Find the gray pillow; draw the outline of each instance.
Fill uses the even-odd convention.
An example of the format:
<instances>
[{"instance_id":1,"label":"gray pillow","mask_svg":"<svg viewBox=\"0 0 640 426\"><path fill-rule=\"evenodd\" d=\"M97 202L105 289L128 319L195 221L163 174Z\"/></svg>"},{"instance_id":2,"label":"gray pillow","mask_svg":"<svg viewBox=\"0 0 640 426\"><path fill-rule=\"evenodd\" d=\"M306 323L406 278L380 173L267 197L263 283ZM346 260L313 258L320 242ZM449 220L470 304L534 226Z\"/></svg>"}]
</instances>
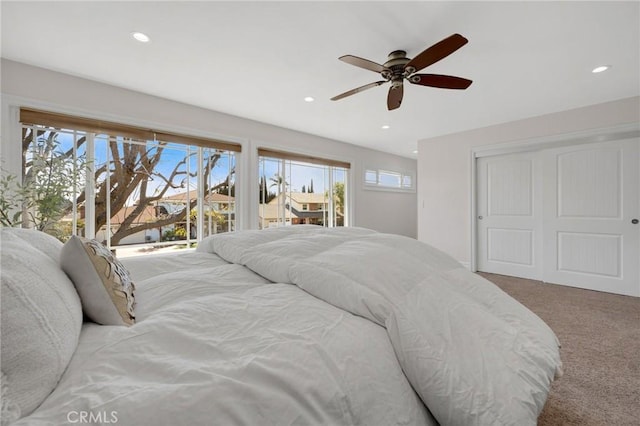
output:
<instances>
[{"instance_id":1,"label":"gray pillow","mask_svg":"<svg viewBox=\"0 0 640 426\"><path fill-rule=\"evenodd\" d=\"M87 317L98 324L107 325L131 325L135 323L134 307L135 303L134 293L135 287L130 278L129 273L119 260L103 245L97 241L75 236L72 236L62 248L60 259L62 268L73 281L82 302L82 307Z\"/></svg>"},{"instance_id":2,"label":"gray pillow","mask_svg":"<svg viewBox=\"0 0 640 426\"><path fill-rule=\"evenodd\" d=\"M1 321L2 397L2 421L6 423L19 416L25 416L34 411L55 388L76 349L82 324L82 310L80 300L73 284L59 266L58 259L63 244L47 234L32 230L9 228L0 228L1 248L0 252L1 274Z\"/></svg>"}]
</instances>

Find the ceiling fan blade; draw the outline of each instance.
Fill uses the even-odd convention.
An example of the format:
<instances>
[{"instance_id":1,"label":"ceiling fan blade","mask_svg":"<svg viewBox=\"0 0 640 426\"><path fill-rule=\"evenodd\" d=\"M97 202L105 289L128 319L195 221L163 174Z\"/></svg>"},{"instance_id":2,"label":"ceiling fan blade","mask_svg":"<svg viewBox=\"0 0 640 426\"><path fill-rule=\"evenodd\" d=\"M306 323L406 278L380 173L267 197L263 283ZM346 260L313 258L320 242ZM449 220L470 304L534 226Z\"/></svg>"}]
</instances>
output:
<instances>
[{"instance_id":1,"label":"ceiling fan blade","mask_svg":"<svg viewBox=\"0 0 640 426\"><path fill-rule=\"evenodd\" d=\"M395 86L393 86L389 89L387 101L388 110L393 110L399 108L401 104L403 97L403 85L402 84Z\"/></svg>"},{"instance_id":2,"label":"ceiling fan blade","mask_svg":"<svg viewBox=\"0 0 640 426\"><path fill-rule=\"evenodd\" d=\"M342 61L355 66L369 70L375 72L380 73L383 71L388 69L382 65L379 64L366 59L351 55L344 55L338 59Z\"/></svg>"},{"instance_id":3,"label":"ceiling fan blade","mask_svg":"<svg viewBox=\"0 0 640 426\"><path fill-rule=\"evenodd\" d=\"M363 91L380 85L386 83L386 80L382 80L384 81L379 81L372 83L353 89L331 98L332 101L340 100L341 99L355 94Z\"/></svg>"},{"instance_id":4,"label":"ceiling fan blade","mask_svg":"<svg viewBox=\"0 0 640 426\"><path fill-rule=\"evenodd\" d=\"M425 50L411 60L406 64L405 69L411 67L416 72L444 58L457 50L466 44L469 41L461 35L456 33L444 39Z\"/></svg>"},{"instance_id":5,"label":"ceiling fan blade","mask_svg":"<svg viewBox=\"0 0 640 426\"><path fill-rule=\"evenodd\" d=\"M472 83L472 81L464 78L446 75L432 74L415 74L409 77L409 81L414 84L447 89L467 89Z\"/></svg>"}]
</instances>

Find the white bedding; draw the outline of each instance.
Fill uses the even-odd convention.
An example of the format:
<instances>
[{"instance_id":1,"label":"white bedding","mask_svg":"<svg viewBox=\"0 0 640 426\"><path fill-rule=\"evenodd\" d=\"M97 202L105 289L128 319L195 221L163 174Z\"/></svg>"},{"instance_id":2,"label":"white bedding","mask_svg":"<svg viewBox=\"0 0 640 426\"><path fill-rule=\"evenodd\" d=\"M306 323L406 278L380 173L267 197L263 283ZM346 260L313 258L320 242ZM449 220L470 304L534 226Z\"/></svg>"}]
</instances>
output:
<instances>
[{"instance_id":1,"label":"white bedding","mask_svg":"<svg viewBox=\"0 0 640 426\"><path fill-rule=\"evenodd\" d=\"M124 261L136 281L137 323L130 327L84 324L77 350L56 389L31 415L18 421L15 425L60 425L78 421L83 412L108 423L127 425L350 425L429 425L436 424L405 377L384 328L372 322L326 303L291 285L271 283L244 267L223 261L215 255L201 252Z\"/></svg>"},{"instance_id":2,"label":"white bedding","mask_svg":"<svg viewBox=\"0 0 640 426\"><path fill-rule=\"evenodd\" d=\"M215 253L228 261L243 265L271 281L294 284L315 296L344 310L368 319L385 327L404 372L415 389L440 423L450 425L535 425L546 400L551 381L562 373L558 339L548 326L534 314L489 282L465 269L448 255L410 238L353 228L326 229L310 226L291 227L220 235L206 239L197 250Z\"/></svg>"}]
</instances>

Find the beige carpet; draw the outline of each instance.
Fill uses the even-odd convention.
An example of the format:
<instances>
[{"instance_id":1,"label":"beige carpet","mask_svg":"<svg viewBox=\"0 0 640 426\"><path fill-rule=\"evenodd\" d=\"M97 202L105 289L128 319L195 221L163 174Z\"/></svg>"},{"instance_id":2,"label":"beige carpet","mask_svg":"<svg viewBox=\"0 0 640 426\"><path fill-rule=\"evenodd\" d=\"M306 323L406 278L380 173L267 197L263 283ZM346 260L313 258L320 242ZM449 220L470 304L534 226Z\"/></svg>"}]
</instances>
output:
<instances>
[{"instance_id":1,"label":"beige carpet","mask_svg":"<svg viewBox=\"0 0 640 426\"><path fill-rule=\"evenodd\" d=\"M542 283L537 281L491 274L481 273L481 275L493 282L542 318L555 332L561 343L561 355L564 366L564 376L554 383L545 407L539 419L538 425L578 425L582 426L603 425L640 425L640 298L629 297Z\"/></svg>"}]
</instances>

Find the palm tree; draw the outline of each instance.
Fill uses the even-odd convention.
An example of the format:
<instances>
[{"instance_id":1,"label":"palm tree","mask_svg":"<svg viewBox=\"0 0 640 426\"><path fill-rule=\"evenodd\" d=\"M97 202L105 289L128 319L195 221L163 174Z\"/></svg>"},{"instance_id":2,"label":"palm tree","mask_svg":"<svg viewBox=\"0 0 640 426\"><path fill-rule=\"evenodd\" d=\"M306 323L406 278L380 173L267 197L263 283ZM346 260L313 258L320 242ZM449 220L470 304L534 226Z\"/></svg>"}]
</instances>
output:
<instances>
[{"instance_id":1,"label":"palm tree","mask_svg":"<svg viewBox=\"0 0 640 426\"><path fill-rule=\"evenodd\" d=\"M281 175L277 174L270 178L271 183L270 188L277 187L278 192L285 192L286 188L289 184L284 179Z\"/></svg>"}]
</instances>

